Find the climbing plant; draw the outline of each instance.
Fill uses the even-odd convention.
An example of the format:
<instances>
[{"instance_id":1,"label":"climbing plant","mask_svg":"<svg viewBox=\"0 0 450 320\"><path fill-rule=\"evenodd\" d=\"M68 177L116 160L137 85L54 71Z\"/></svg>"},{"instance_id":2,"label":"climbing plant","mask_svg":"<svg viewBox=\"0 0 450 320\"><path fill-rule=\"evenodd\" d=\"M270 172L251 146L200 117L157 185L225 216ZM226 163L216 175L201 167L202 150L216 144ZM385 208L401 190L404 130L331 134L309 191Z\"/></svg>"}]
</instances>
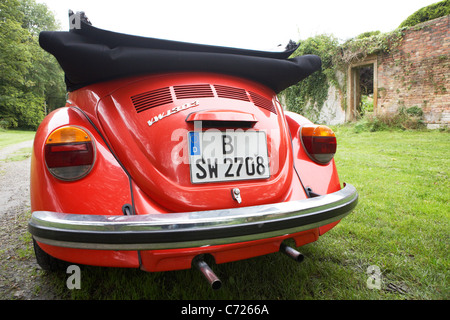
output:
<instances>
[{"instance_id":1,"label":"climbing plant","mask_svg":"<svg viewBox=\"0 0 450 320\"><path fill-rule=\"evenodd\" d=\"M347 70L349 66L363 60L370 55L395 53L402 42L404 36L409 29L416 29L418 23L424 22L450 14L450 0L445 0L420 9L409 17L396 29L390 32L384 33L377 31L364 32L358 36L341 43L332 35L320 35L301 41L293 56L312 54L318 55L322 60L322 68L304 80L280 93L281 99L288 110L303 114L312 121L318 121L321 109L327 100L330 86L334 86L339 91L342 110L346 108L346 96ZM374 107L367 103L361 106L364 111L370 111ZM436 87L437 91L446 89L442 87ZM447 57L443 55L438 59L443 60Z\"/></svg>"},{"instance_id":2,"label":"climbing plant","mask_svg":"<svg viewBox=\"0 0 450 320\"><path fill-rule=\"evenodd\" d=\"M407 28L400 28L384 34L379 31L366 32L341 44L333 35L319 35L300 42L299 47L292 56L311 54L315 54L322 58L322 68L304 80L293 86L285 90L281 94L282 98L288 110L303 114L311 118L312 122L316 119L328 97L328 90L330 85L334 86L341 92L343 105L343 109L345 109L346 76L346 69L348 65L362 60L369 55L384 52L389 52L395 49L401 42ZM343 81L338 81L338 74L339 70L344 77Z\"/></svg>"},{"instance_id":3,"label":"climbing plant","mask_svg":"<svg viewBox=\"0 0 450 320\"><path fill-rule=\"evenodd\" d=\"M320 108L327 99L328 89L330 82L336 78L333 60L337 53L338 47L338 41L334 36L326 35L318 35L301 42L298 48L293 55L295 56L311 54L320 56L322 61L322 68L297 84L285 90L281 93L287 106L288 110L309 115L314 108L318 106Z\"/></svg>"},{"instance_id":4,"label":"climbing plant","mask_svg":"<svg viewBox=\"0 0 450 320\"><path fill-rule=\"evenodd\" d=\"M393 31L385 33L382 33L378 31L372 32L367 32L348 40L340 45L340 55L336 61L339 64L346 65L363 60L365 58L369 55L376 54L382 52L389 52L396 49L396 48L401 42L407 28L400 28Z\"/></svg>"}]
</instances>

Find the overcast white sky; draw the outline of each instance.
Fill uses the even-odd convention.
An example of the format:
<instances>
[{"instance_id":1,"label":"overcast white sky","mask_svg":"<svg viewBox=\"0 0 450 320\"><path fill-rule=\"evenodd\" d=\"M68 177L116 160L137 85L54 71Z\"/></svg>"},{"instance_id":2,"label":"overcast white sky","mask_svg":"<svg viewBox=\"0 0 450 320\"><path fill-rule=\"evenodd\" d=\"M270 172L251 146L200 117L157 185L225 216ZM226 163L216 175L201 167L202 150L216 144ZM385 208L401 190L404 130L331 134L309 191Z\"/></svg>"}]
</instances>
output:
<instances>
[{"instance_id":1,"label":"overcast white sky","mask_svg":"<svg viewBox=\"0 0 450 320\"><path fill-rule=\"evenodd\" d=\"M323 33L332 34L342 41L351 38L364 32L378 30L385 32L394 30L405 19L420 8L440 1L438 0L379 0L375 1L361 0L255 0L229 0L225 1L203 0L162 0L158 1L128 0L117 1L93 0L36 0L46 4L59 20L63 30L69 30L68 17L68 10L84 11L95 27L123 33L166 39L235 47L265 50L275 49L280 43L284 47L290 39L296 41Z\"/></svg>"}]
</instances>

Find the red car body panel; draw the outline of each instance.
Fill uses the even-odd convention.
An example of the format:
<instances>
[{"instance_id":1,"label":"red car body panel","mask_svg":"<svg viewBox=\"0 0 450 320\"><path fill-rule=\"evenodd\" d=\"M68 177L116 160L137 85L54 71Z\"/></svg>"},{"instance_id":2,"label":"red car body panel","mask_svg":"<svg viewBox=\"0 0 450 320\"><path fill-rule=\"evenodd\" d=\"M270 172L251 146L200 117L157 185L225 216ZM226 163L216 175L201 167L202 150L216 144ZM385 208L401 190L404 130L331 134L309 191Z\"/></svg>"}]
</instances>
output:
<instances>
[{"instance_id":1,"label":"red car body panel","mask_svg":"<svg viewBox=\"0 0 450 320\"><path fill-rule=\"evenodd\" d=\"M300 146L298 131L302 123L310 123L306 118L290 113L285 118L281 116L284 112L274 93L260 85L249 81L218 75L195 73L148 76L103 83L81 89L71 94L66 108L58 109L48 116L41 125L36 135L32 159L31 188L31 199L32 211L48 211L90 214L106 213L113 215L122 214L122 205L134 202L136 214L163 213L191 210L205 210L235 207L240 205L229 196L230 182L192 185L189 179L189 164L187 160L186 133L194 128L193 123L185 121L188 116L199 110L220 111L226 110L238 113L246 110L258 120L253 129L275 128L270 132L268 145L271 162L271 176L269 180L234 182L230 185L240 187L246 206L295 200L306 199L306 195L294 170L293 161L298 167L302 181L319 193L331 193L341 188L333 160L327 166L314 164ZM282 240L293 238L298 246L314 241L329 228L321 227L294 234L262 240L203 248L189 248L165 250L140 250L140 265L137 251L124 251L65 248L39 243L42 249L52 256L70 262L100 266L141 268L148 271L160 271L190 268L192 259L199 254L210 253L218 264L262 255L278 251ZM193 99L185 99L140 113L136 113L129 97L139 93L159 88L187 84L212 84L245 88L259 94L274 103L278 114L254 106L250 101L210 98L201 98L199 106L179 112L168 121L149 127L147 123L148 119L175 106L187 103ZM43 150L46 139L52 130L66 125L75 125L87 129L94 137L97 150L95 166L89 176L74 182L67 182L56 179L45 168ZM111 152L102 137L108 137L107 142L132 177L131 192L129 178ZM91 117L96 128L87 120L83 112ZM167 157L172 155L176 149L177 162ZM283 137L292 135L292 144ZM323 181L330 181L324 187ZM127 149L119 147L126 144Z\"/></svg>"}]
</instances>

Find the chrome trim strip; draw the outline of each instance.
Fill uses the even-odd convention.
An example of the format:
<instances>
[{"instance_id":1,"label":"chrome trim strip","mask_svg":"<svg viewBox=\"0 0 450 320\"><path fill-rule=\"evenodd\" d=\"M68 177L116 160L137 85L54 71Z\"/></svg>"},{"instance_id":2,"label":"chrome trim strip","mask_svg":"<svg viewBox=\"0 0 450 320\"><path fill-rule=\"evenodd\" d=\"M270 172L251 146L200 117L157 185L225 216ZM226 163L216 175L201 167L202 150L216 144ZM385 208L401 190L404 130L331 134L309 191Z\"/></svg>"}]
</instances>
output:
<instances>
[{"instance_id":1,"label":"chrome trim strip","mask_svg":"<svg viewBox=\"0 0 450 320\"><path fill-rule=\"evenodd\" d=\"M248 241L273 237L302 231L327 224L341 219L351 212L358 202L358 195L356 189L348 183L344 188L334 193L309 199L256 206L217 210L162 214L151 214L127 216L119 216L72 214L43 211L37 211L33 213L28 226L30 232L37 241L56 246L87 249L130 250L168 249L217 245Z\"/></svg>"}]
</instances>

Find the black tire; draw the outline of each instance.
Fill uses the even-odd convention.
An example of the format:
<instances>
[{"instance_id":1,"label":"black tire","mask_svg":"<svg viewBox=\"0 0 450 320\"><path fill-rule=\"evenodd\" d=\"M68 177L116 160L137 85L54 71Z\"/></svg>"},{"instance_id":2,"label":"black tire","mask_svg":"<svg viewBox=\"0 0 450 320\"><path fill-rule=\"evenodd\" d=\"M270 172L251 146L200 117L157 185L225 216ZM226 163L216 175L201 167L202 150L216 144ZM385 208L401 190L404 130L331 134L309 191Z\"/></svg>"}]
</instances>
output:
<instances>
[{"instance_id":1,"label":"black tire","mask_svg":"<svg viewBox=\"0 0 450 320\"><path fill-rule=\"evenodd\" d=\"M67 267L71 264L70 263L56 258L48 254L41 248L39 246L33 237L33 242L34 250L37 262L39 265L43 270L52 272L59 271L66 271Z\"/></svg>"}]
</instances>

